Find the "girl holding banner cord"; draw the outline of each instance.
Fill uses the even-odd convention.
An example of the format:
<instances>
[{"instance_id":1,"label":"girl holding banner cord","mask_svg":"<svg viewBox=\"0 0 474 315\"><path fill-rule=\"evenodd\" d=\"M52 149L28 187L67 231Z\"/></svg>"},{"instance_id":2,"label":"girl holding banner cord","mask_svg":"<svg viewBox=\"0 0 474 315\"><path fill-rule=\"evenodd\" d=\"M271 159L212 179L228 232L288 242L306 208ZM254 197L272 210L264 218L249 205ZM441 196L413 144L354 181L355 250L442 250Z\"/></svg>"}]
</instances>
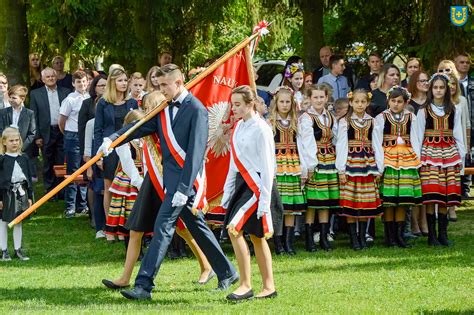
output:
<instances>
[{"instance_id":1,"label":"girl holding banner cord","mask_svg":"<svg viewBox=\"0 0 474 315\"><path fill-rule=\"evenodd\" d=\"M259 298L268 298L277 296L274 284L271 253L266 239L273 235L273 228L270 207L271 192L275 170L275 147L271 128L255 111L256 94L249 86L241 86L233 89L231 99L233 112L236 119L242 118L236 123L231 139L231 161L225 185L221 206L227 210L225 221L238 263L240 275L240 285L235 291L227 296L228 300L236 301L254 298L251 281L250 260L250 255L248 246L243 235L244 231L250 235L254 248L263 283L263 290L254 297Z\"/></svg>"}]
</instances>

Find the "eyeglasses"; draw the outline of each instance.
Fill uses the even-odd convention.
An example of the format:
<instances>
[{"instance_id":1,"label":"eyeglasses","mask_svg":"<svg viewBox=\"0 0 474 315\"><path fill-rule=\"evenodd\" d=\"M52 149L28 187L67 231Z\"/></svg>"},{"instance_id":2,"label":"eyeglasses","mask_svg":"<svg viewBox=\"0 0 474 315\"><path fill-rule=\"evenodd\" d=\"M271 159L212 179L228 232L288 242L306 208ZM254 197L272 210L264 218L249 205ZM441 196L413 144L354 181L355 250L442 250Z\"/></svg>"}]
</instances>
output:
<instances>
[{"instance_id":1,"label":"eyeglasses","mask_svg":"<svg viewBox=\"0 0 474 315\"><path fill-rule=\"evenodd\" d=\"M423 80L419 80L416 82L423 83L427 83L430 81L427 79L421 79Z\"/></svg>"},{"instance_id":2,"label":"eyeglasses","mask_svg":"<svg viewBox=\"0 0 474 315\"><path fill-rule=\"evenodd\" d=\"M438 72L440 73L447 72L445 73L450 73L452 70L449 68L445 68L447 69L438 69Z\"/></svg>"},{"instance_id":3,"label":"eyeglasses","mask_svg":"<svg viewBox=\"0 0 474 315\"><path fill-rule=\"evenodd\" d=\"M0 81L0 84L6 85L9 83L6 81Z\"/></svg>"}]
</instances>

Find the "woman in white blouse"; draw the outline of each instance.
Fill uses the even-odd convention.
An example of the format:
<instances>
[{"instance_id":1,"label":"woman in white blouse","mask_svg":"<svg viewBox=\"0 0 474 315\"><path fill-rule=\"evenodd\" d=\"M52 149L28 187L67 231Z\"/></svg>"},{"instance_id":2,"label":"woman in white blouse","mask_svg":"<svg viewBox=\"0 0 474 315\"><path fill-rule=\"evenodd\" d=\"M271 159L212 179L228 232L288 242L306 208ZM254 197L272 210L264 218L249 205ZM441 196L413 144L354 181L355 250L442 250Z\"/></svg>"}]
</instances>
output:
<instances>
[{"instance_id":1,"label":"woman in white blouse","mask_svg":"<svg viewBox=\"0 0 474 315\"><path fill-rule=\"evenodd\" d=\"M227 299L235 301L254 298L251 282L250 255L243 233L248 233L254 246L256 259L262 276L263 290L255 296L257 298L268 298L277 296L274 284L273 277L271 253L266 239L272 236L273 232L272 219L270 210L271 192L275 171L275 148L272 131L268 125L255 111L255 92L251 90L249 86L241 86L233 89L231 99L233 112L236 119L242 119L235 124L231 140L231 159L221 204L226 211L225 225L228 231L238 263L240 275L240 285L234 292L228 295Z\"/></svg>"}]
</instances>

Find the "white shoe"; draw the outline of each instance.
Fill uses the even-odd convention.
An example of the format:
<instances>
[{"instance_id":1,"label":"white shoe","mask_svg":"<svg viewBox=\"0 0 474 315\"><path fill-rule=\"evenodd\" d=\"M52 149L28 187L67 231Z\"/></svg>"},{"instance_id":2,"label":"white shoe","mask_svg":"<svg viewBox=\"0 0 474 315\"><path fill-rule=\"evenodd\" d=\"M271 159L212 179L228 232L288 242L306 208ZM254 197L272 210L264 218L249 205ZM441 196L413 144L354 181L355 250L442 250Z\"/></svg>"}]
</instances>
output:
<instances>
[{"instance_id":1,"label":"white shoe","mask_svg":"<svg viewBox=\"0 0 474 315\"><path fill-rule=\"evenodd\" d=\"M106 236L103 230L100 230L96 232L96 237L95 237L96 239L105 238Z\"/></svg>"},{"instance_id":2,"label":"white shoe","mask_svg":"<svg viewBox=\"0 0 474 315\"><path fill-rule=\"evenodd\" d=\"M374 240L372 236L368 234L365 235L366 241L367 242L374 242Z\"/></svg>"},{"instance_id":3,"label":"white shoe","mask_svg":"<svg viewBox=\"0 0 474 315\"><path fill-rule=\"evenodd\" d=\"M333 242L334 240L334 234L332 233L328 233L327 238L329 242Z\"/></svg>"}]
</instances>

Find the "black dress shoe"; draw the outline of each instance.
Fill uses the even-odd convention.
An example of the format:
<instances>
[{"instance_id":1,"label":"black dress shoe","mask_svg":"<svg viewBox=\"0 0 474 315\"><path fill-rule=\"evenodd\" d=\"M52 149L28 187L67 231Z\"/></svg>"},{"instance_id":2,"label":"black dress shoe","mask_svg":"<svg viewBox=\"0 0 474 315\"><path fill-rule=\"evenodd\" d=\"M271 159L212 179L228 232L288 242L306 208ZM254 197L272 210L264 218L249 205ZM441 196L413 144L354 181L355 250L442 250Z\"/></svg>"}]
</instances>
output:
<instances>
[{"instance_id":1,"label":"black dress shoe","mask_svg":"<svg viewBox=\"0 0 474 315\"><path fill-rule=\"evenodd\" d=\"M241 295L240 295L233 293L227 295L226 299L232 301L239 301L246 300L250 299L254 297L254 293L252 289L247 292Z\"/></svg>"},{"instance_id":2,"label":"black dress shoe","mask_svg":"<svg viewBox=\"0 0 474 315\"><path fill-rule=\"evenodd\" d=\"M130 287L130 285L122 286L116 284L112 281L107 279L102 279L102 282L107 288L115 290L122 289Z\"/></svg>"},{"instance_id":3,"label":"black dress shoe","mask_svg":"<svg viewBox=\"0 0 474 315\"><path fill-rule=\"evenodd\" d=\"M237 272L236 272L231 276L229 277L219 281L216 290L227 290L231 285L235 283L239 280L239 276Z\"/></svg>"},{"instance_id":4,"label":"black dress shoe","mask_svg":"<svg viewBox=\"0 0 474 315\"><path fill-rule=\"evenodd\" d=\"M132 300L146 300L151 299L151 293L145 290L141 287L137 286L131 290L125 290L121 291L121 294L126 298Z\"/></svg>"},{"instance_id":5,"label":"black dress shoe","mask_svg":"<svg viewBox=\"0 0 474 315\"><path fill-rule=\"evenodd\" d=\"M263 296L255 296L256 299L261 299L274 298L278 296L277 291L275 291L267 295Z\"/></svg>"}]
</instances>

